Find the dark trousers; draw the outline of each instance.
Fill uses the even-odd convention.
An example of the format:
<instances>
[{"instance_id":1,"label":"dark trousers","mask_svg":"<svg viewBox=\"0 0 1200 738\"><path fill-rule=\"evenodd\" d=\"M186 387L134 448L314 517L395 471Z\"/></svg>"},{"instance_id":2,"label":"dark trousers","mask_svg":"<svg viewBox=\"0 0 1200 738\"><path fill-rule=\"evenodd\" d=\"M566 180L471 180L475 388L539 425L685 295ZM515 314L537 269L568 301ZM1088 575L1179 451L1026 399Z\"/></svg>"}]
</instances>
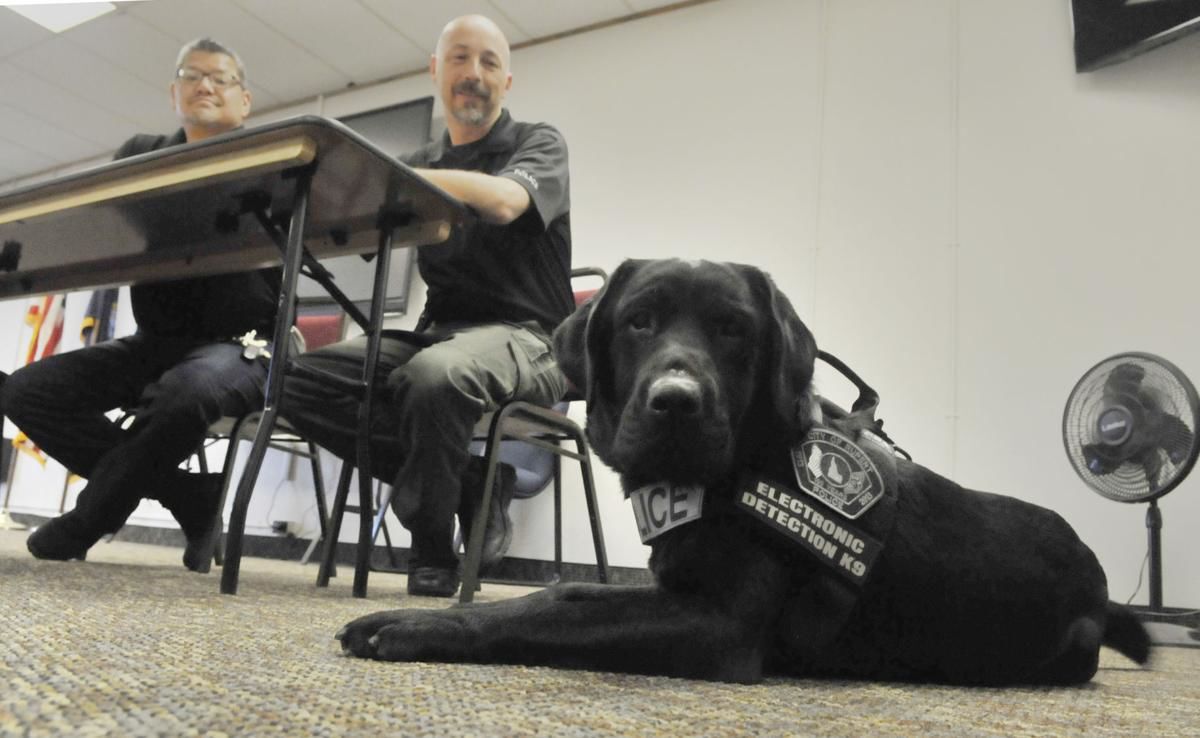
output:
<instances>
[{"instance_id":1,"label":"dark trousers","mask_svg":"<svg viewBox=\"0 0 1200 738\"><path fill-rule=\"evenodd\" d=\"M461 480L469 458L468 448L476 422L486 413L515 398L550 406L566 392L566 382L551 354L549 338L534 324L450 324L431 327L429 333L444 340L424 348L384 333L376 377L377 397L373 406L371 433L372 475L394 484L393 510L413 536L413 565L450 566L458 561L452 547L453 521L461 498ZM356 459L358 400L303 374L291 373L286 378L280 412L307 437L343 459ZM359 337L298 356L298 364L356 380L361 379L367 339Z\"/></svg>"},{"instance_id":2,"label":"dark trousers","mask_svg":"<svg viewBox=\"0 0 1200 738\"><path fill-rule=\"evenodd\" d=\"M179 464L200 446L209 425L224 415L240 415L262 407L267 366L260 360L244 360L240 344L143 336L139 334L39 360L14 372L0 387L0 408L40 449L88 481L71 514L79 529L97 536L118 530L143 498L160 499L171 492ZM125 430L104 414L116 408L136 409L135 421Z\"/></svg>"}]
</instances>

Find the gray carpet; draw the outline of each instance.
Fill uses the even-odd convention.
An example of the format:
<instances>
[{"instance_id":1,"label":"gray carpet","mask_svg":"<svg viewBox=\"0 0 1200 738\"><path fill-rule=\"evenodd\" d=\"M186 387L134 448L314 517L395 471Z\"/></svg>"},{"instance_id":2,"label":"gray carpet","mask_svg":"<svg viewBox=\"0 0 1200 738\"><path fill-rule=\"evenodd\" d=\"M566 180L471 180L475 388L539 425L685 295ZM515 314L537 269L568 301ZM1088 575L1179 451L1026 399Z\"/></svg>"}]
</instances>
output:
<instances>
[{"instance_id":1,"label":"gray carpet","mask_svg":"<svg viewBox=\"0 0 1200 738\"><path fill-rule=\"evenodd\" d=\"M373 574L370 600L352 599L347 569L327 591L314 588L315 566L246 558L239 596L218 595L218 575L195 575L181 568L178 549L123 542L98 544L86 562L39 562L24 552L24 532L0 532L0 735L239 736L276 735L570 735L1101 736L1200 736L1200 649L1160 649L1152 670L1143 670L1114 653L1105 652L1097 679L1085 687L1061 689L970 689L873 683L778 679L750 687L661 678L516 667L378 663L343 657L331 635L348 619L386 607L445 607L446 601L405 597L402 576ZM509 597L528 590L485 585L481 600Z\"/></svg>"}]
</instances>

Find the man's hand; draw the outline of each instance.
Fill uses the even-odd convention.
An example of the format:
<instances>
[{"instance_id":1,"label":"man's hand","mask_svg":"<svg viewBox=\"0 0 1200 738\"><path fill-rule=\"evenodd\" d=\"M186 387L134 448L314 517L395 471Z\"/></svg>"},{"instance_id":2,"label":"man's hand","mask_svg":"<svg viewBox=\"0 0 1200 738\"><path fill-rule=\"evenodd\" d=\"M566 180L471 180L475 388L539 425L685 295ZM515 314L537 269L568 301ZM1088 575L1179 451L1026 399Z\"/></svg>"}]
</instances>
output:
<instances>
[{"instance_id":1,"label":"man's hand","mask_svg":"<svg viewBox=\"0 0 1200 738\"><path fill-rule=\"evenodd\" d=\"M415 169L418 174L477 211L483 220L490 223L505 225L514 221L530 207L531 199L524 187L510 179L472 171L445 169Z\"/></svg>"}]
</instances>

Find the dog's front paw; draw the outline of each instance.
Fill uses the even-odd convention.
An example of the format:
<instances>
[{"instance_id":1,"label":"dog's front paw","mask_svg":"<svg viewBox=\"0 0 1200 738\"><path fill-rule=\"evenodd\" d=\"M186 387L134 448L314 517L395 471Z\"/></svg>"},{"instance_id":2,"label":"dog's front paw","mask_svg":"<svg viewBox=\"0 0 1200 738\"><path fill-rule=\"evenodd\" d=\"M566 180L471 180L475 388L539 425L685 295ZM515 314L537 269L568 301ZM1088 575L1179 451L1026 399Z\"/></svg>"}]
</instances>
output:
<instances>
[{"instance_id":1,"label":"dog's front paw","mask_svg":"<svg viewBox=\"0 0 1200 738\"><path fill-rule=\"evenodd\" d=\"M400 610L378 612L355 619L341 628L333 637L340 642L344 655L368 658L376 658L374 643L376 635L380 629L391 623L403 620L407 612Z\"/></svg>"},{"instance_id":2,"label":"dog's front paw","mask_svg":"<svg viewBox=\"0 0 1200 738\"><path fill-rule=\"evenodd\" d=\"M463 625L455 619L446 616L445 612L422 610L395 610L379 612L359 618L347 624L334 637L339 640L346 655L390 661L437 661L462 660L467 646Z\"/></svg>"}]
</instances>

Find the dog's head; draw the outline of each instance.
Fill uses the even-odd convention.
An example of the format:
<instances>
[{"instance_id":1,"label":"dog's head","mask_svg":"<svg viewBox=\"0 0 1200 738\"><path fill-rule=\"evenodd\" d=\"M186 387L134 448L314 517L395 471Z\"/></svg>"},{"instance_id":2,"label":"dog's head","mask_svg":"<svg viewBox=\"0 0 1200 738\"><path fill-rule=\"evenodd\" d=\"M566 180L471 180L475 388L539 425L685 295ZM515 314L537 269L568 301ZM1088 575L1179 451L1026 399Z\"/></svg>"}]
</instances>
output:
<instances>
[{"instance_id":1,"label":"dog's head","mask_svg":"<svg viewBox=\"0 0 1200 738\"><path fill-rule=\"evenodd\" d=\"M807 431L807 400L816 352L814 338L768 276L752 266L706 262L628 260L619 266L602 291L568 318L555 334L555 350L560 366L572 383L586 392L588 403L588 435L599 456L634 484L662 480L703 484L715 482L753 459L755 451L771 441L789 444Z\"/></svg>"}]
</instances>

